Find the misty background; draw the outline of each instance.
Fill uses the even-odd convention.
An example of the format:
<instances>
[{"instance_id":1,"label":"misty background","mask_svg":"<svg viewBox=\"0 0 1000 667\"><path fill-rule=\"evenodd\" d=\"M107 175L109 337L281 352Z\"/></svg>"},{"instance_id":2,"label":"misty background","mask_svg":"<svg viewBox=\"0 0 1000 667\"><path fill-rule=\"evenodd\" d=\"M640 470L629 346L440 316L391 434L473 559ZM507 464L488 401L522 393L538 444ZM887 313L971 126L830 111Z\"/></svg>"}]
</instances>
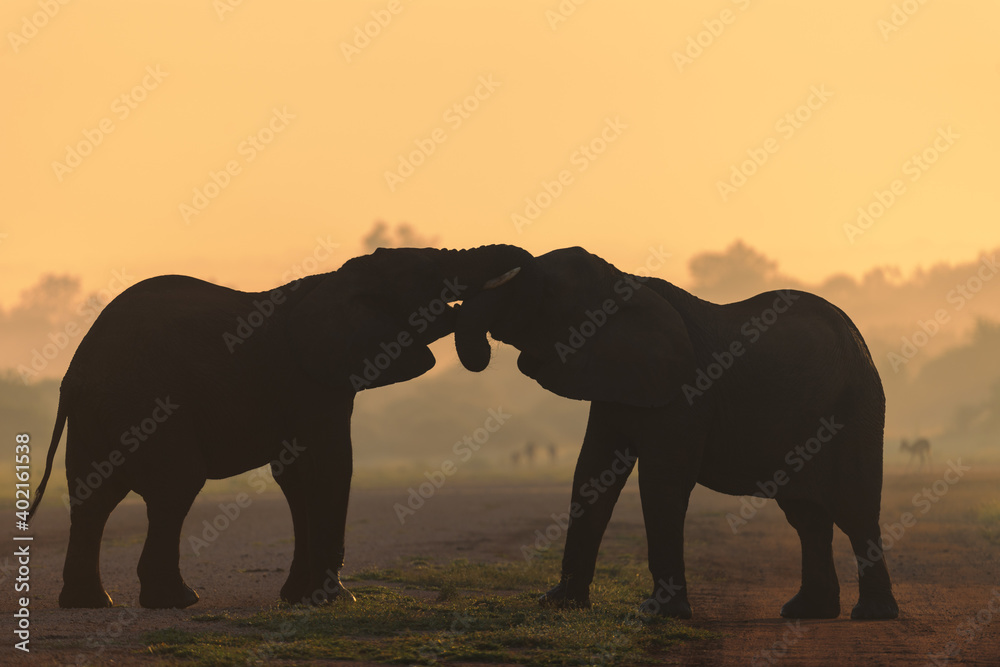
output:
<instances>
[{"instance_id":1,"label":"misty background","mask_svg":"<svg viewBox=\"0 0 1000 667\"><path fill-rule=\"evenodd\" d=\"M997 249L957 264L938 264L906 276L891 266L873 268L859 279L837 274L813 285L786 274L766 253L739 240L725 248L696 254L687 265L688 279L676 284L702 298L719 303L736 301L770 289L795 288L817 293L842 308L860 328L876 361L887 395L886 468L904 468L910 456L899 451L900 438L929 437L935 467L958 455L967 463L1000 461L1000 279L995 280ZM481 374L468 373L457 361L451 336L432 345L438 366L416 380L358 394L352 426L355 464L360 477L376 482L400 474L437 470L449 458L462 470L499 471L514 475L548 470L563 475L573 465L582 440L589 404L554 396L516 370L516 350L497 343L492 364ZM54 421L59 383L76 347L100 309L121 290L83 294L79 276L52 273L44 275L9 308L0 310L0 327L4 340L0 353L0 423L5 433L30 432L33 444L32 466L40 473ZM377 222L361 240L362 253L385 247L436 245L437 238L423 235L410 225ZM491 409L511 415L466 461L455 445L483 427ZM57 456L54 483L64 485L64 443ZM51 361L39 353L47 344L61 348ZM0 448L4 463L12 461L13 447Z\"/></svg>"}]
</instances>

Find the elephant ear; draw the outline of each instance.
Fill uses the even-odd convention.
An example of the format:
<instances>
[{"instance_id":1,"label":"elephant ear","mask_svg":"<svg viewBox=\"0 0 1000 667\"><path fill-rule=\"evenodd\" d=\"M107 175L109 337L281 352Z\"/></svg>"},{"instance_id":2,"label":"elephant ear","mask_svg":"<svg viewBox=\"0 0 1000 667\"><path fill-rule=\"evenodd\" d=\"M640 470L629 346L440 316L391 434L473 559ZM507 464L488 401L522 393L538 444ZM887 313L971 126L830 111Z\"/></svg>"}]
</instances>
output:
<instances>
[{"instance_id":1,"label":"elephant ear","mask_svg":"<svg viewBox=\"0 0 1000 667\"><path fill-rule=\"evenodd\" d=\"M309 375L324 384L361 391L408 380L420 376L435 365L435 359L428 347L415 341L407 328L403 317L395 314L399 307L372 287L372 281L357 275L347 265L339 270L327 275L295 305L289 324L289 338L294 356Z\"/></svg>"},{"instance_id":2,"label":"elephant ear","mask_svg":"<svg viewBox=\"0 0 1000 667\"><path fill-rule=\"evenodd\" d=\"M647 283L640 283L630 276L625 276L615 286L616 299L607 300L570 320L575 324L563 328L553 344L553 353L540 358L523 351L518 360L518 368L546 389L563 397L580 400L613 402L643 407L663 406L682 396L682 385L695 376L694 352L684 321L676 309ZM560 318L565 325L565 316Z\"/></svg>"}]
</instances>

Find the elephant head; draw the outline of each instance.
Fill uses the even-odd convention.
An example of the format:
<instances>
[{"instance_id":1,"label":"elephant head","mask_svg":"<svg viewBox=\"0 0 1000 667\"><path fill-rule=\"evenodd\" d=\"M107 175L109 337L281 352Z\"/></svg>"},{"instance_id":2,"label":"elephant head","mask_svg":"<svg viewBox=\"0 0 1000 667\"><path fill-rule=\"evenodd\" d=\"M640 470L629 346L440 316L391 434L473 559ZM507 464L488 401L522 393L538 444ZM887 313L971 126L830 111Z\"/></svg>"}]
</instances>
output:
<instances>
[{"instance_id":1,"label":"elephant head","mask_svg":"<svg viewBox=\"0 0 1000 667\"><path fill-rule=\"evenodd\" d=\"M479 291L490 278L517 268L530 254L514 246L485 246L467 250L442 250L430 248L380 248L371 254L351 259L335 272L305 280L311 283L301 288L309 291L296 302L289 330L294 354L310 375L327 384L348 385L355 391L378 387L418 377L434 366L436 360L427 345L453 332L456 324L456 309L451 304Z\"/></svg>"},{"instance_id":2,"label":"elephant head","mask_svg":"<svg viewBox=\"0 0 1000 667\"><path fill-rule=\"evenodd\" d=\"M576 247L557 250L525 262L517 273L496 289L484 290L466 299L460 309L454 337L458 354L466 369L481 372L489 363L491 350L485 334L520 349L518 368L551 392L571 399L614 402L646 407L664 405L677 396L683 383L695 375L694 352L684 320L672 304L644 279L624 273L600 258Z\"/></svg>"}]
</instances>

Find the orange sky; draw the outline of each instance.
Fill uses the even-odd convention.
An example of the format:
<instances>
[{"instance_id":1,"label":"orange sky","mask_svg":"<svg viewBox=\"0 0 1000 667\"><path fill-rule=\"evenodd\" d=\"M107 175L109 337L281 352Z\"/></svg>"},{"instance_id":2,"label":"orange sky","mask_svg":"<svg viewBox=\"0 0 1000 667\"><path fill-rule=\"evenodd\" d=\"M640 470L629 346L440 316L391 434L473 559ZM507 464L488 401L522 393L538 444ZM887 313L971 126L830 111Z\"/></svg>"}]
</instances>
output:
<instances>
[{"instance_id":1,"label":"orange sky","mask_svg":"<svg viewBox=\"0 0 1000 667\"><path fill-rule=\"evenodd\" d=\"M965 261L1000 244L997 166L1000 155L1000 4L987 0L924 4L853 0L834 3L746 0L670 3L540 1L496 2L266 2L254 1L72 2L5 0L0 13L4 42L0 49L0 306L7 307L45 271L81 275L87 292L107 286L121 268L137 278L181 272L252 290L277 284L291 267L321 249L317 237L340 247L318 270L329 270L362 250L359 241L376 220L407 222L450 248L506 241L536 252L580 244L633 272L647 260L650 245L673 255L657 274L683 283L687 258L705 249L720 250L738 238L778 261L783 272L813 281L841 270L858 276L873 265L896 264L905 272L939 261ZM850 241L843 225L856 222L858 206L879 210L875 190L890 204L870 228ZM754 156L763 163L724 199L718 188L733 168ZM410 173L387 182L386 173L421 145L435 149ZM518 230L513 218L546 189L555 194L532 222ZM212 179L226 184L197 215L181 211ZM375 17L386 23L368 43L346 49ZM66 152L83 141L79 162ZM910 160L927 151L924 168Z\"/></svg>"}]
</instances>

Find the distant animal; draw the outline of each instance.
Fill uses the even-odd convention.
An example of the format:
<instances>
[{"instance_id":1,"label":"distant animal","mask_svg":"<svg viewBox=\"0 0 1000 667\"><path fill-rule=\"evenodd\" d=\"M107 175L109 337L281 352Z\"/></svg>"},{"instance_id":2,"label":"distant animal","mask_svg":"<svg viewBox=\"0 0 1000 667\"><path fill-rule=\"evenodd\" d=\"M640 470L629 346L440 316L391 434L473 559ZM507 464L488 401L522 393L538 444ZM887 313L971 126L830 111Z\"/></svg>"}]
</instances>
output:
<instances>
[{"instance_id":1,"label":"distant animal","mask_svg":"<svg viewBox=\"0 0 1000 667\"><path fill-rule=\"evenodd\" d=\"M489 366L492 350L487 334L520 350L517 367L548 390L567 398L590 401L590 416L575 472L560 583L541 597L544 605L586 608L601 540L626 480L638 460L639 489L654 588L645 608L662 615L690 618L683 552L683 528L690 494L696 482L722 493L774 497L801 539L803 584L797 594L782 607L780 615L792 618L832 618L840 615L840 589L832 552L833 528L837 524L849 537L858 565L860 596L850 615L856 619L886 619L898 616L880 536L879 518L882 478L885 395L876 367L859 331L844 312L816 295L793 290L767 292L739 302L721 305L705 301L663 280L627 274L581 248L566 248L527 260L502 288L467 294L457 316L455 338L458 355L465 368L479 372Z\"/></svg>"},{"instance_id":2,"label":"distant animal","mask_svg":"<svg viewBox=\"0 0 1000 667\"><path fill-rule=\"evenodd\" d=\"M516 450L511 453L511 461L514 466L518 466L523 459L526 464L530 466L534 464L536 460L536 453L540 451L542 447L531 441L528 441L521 450ZM550 443L543 448L548 453L550 463L555 463L558 457L558 449L554 443Z\"/></svg>"},{"instance_id":3,"label":"distant animal","mask_svg":"<svg viewBox=\"0 0 1000 667\"><path fill-rule=\"evenodd\" d=\"M537 446L533 441L529 441L520 449L516 450L511 453L511 461L514 466L518 466L522 460L529 466L533 465L535 461L535 455Z\"/></svg>"},{"instance_id":4,"label":"distant animal","mask_svg":"<svg viewBox=\"0 0 1000 667\"><path fill-rule=\"evenodd\" d=\"M922 470L925 466L929 468L930 464L930 442L925 438L920 438L911 443L906 439L901 440L900 451L906 451L910 452L910 459L907 465L907 470L912 466L915 460L919 458L918 469Z\"/></svg>"},{"instance_id":5,"label":"distant animal","mask_svg":"<svg viewBox=\"0 0 1000 667\"><path fill-rule=\"evenodd\" d=\"M183 581L179 568L179 545L184 518L206 480L225 478L269 464L289 504L295 552L280 598L292 603L355 599L340 583L352 463L350 423L356 392L418 377L436 364L428 344L453 332L456 310L448 303L461 299L467 288L490 289L485 280L523 262L526 252L510 245L461 251L408 248L384 249L350 260L335 272L310 276L264 293L241 292L185 276L156 276L130 287L105 308L79 345L61 385L56 422L41 483L29 513L33 514L41 501L64 426L68 419L66 470L70 493L70 532L59 602L60 607L109 607L113 603L102 585L99 568L100 540L110 513L133 490L145 500L149 527L138 565L141 607L181 609L197 602L198 594Z\"/></svg>"}]
</instances>

